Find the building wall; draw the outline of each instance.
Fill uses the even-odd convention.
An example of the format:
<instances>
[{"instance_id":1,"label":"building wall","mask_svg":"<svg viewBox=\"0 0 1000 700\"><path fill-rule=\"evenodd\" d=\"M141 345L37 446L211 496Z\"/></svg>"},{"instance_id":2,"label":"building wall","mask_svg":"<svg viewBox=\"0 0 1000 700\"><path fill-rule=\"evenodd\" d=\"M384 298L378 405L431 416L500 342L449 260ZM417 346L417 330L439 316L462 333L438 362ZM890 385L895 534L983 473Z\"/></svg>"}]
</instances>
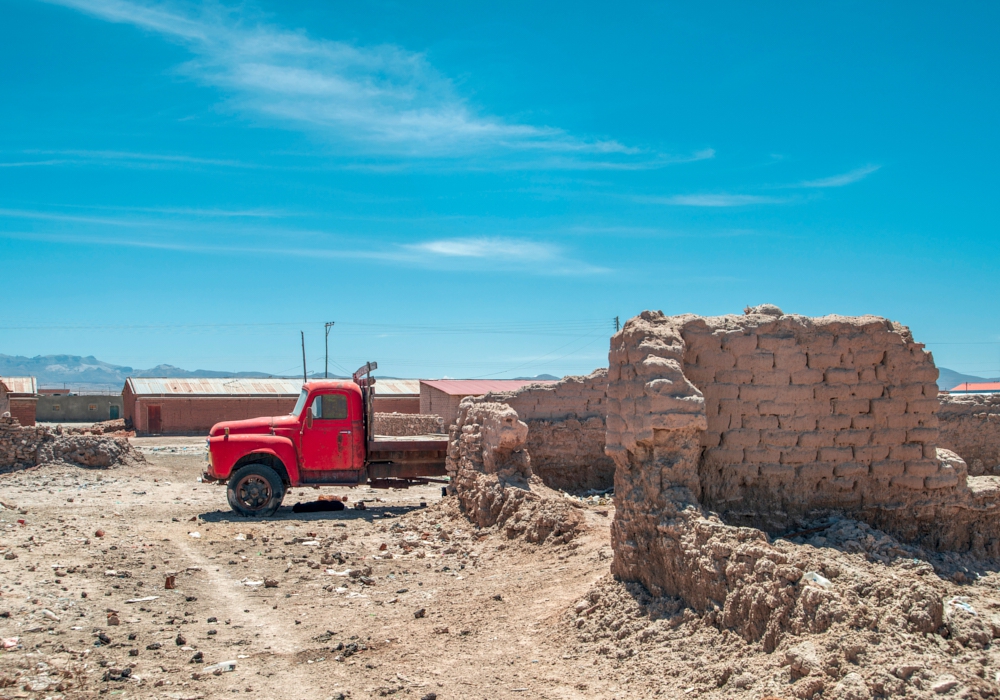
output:
<instances>
[{"instance_id":1,"label":"building wall","mask_svg":"<svg viewBox=\"0 0 1000 700\"><path fill-rule=\"evenodd\" d=\"M374 410L379 413L421 414L420 396L382 396L376 395L373 402Z\"/></svg>"},{"instance_id":2,"label":"building wall","mask_svg":"<svg viewBox=\"0 0 1000 700\"><path fill-rule=\"evenodd\" d=\"M614 474L614 462L605 454L607 395L607 369L601 368L586 376L569 376L557 383L544 385L530 385L510 394L503 402L515 409L519 418L529 426L526 445L531 457L533 471L550 487L573 491L606 490L613 486Z\"/></svg>"},{"instance_id":3,"label":"building wall","mask_svg":"<svg viewBox=\"0 0 1000 700\"><path fill-rule=\"evenodd\" d=\"M939 394L941 406L937 414L940 422L940 435L937 446L954 451L968 464L969 475L1000 475L1000 394Z\"/></svg>"},{"instance_id":4,"label":"building wall","mask_svg":"<svg viewBox=\"0 0 1000 700\"><path fill-rule=\"evenodd\" d=\"M36 422L35 413L37 397L25 397L9 396L9 409L12 416L23 426L34 426Z\"/></svg>"},{"instance_id":5,"label":"building wall","mask_svg":"<svg viewBox=\"0 0 1000 700\"><path fill-rule=\"evenodd\" d=\"M442 418L436 415L429 415L404 413L386 413L376 412L374 419L375 427L374 431L375 435L392 436L410 436L432 434L447 434L447 429Z\"/></svg>"},{"instance_id":6,"label":"building wall","mask_svg":"<svg viewBox=\"0 0 1000 700\"><path fill-rule=\"evenodd\" d=\"M122 396L82 395L41 395L36 406L36 420L47 422L94 422L110 420L111 407L115 405L118 409L118 418L124 417Z\"/></svg>"},{"instance_id":7,"label":"building wall","mask_svg":"<svg viewBox=\"0 0 1000 700\"><path fill-rule=\"evenodd\" d=\"M434 414L442 417L446 427L454 424L458 417L459 405L464 396L451 395L421 382L420 389L420 414Z\"/></svg>"},{"instance_id":8,"label":"building wall","mask_svg":"<svg viewBox=\"0 0 1000 700\"><path fill-rule=\"evenodd\" d=\"M294 407L297 397L193 397L183 396L157 397L135 396L132 417L133 426L138 435L150 434L147 423L148 405L160 405L162 434L207 434L213 425L219 422L286 414Z\"/></svg>"}]
</instances>

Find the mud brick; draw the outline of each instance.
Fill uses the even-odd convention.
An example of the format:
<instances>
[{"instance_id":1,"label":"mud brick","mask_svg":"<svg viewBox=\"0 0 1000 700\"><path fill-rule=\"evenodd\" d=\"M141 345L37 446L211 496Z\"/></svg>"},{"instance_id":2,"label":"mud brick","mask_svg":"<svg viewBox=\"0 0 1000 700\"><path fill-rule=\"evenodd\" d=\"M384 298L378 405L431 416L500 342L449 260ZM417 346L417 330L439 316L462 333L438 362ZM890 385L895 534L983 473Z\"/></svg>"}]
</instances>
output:
<instances>
[{"instance_id":1,"label":"mud brick","mask_svg":"<svg viewBox=\"0 0 1000 700\"><path fill-rule=\"evenodd\" d=\"M890 449L889 445L863 445L853 447L854 461L861 462L871 462L884 460L889 457Z\"/></svg>"},{"instance_id":2,"label":"mud brick","mask_svg":"<svg viewBox=\"0 0 1000 700\"><path fill-rule=\"evenodd\" d=\"M859 379L859 383L864 384L871 384L878 383L881 387L881 382L878 382L877 375L873 367L864 367L858 369Z\"/></svg>"},{"instance_id":3,"label":"mud brick","mask_svg":"<svg viewBox=\"0 0 1000 700\"><path fill-rule=\"evenodd\" d=\"M952 473L941 474L927 477L925 480L925 488L931 490L954 487L958 485L959 480L958 475L952 472Z\"/></svg>"},{"instance_id":4,"label":"mud brick","mask_svg":"<svg viewBox=\"0 0 1000 700\"><path fill-rule=\"evenodd\" d=\"M851 428L852 424L852 417L844 415L829 415L819 417L817 421L817 427L821 430L843 430Z\"/></svg>"},{"instance_id":5,"label":"mud brick","mask_svg":"<svg viewBox=\"0 0 1000 700\"><path fill-rule=\"evenodd\" d=\"M778 335L758 334L757 345L759 349L769 351L796 349L797 343L796 338L792 335Z\"/></svg>"},{"instance_id":6,"label":"mud brick","mask_svg":"<svg viewBox=\"0 0 1000 700\"><path fill-rule=\"evenodd\" d=\"M848 462L854 459L853 451L851 447L823 447L818 449L818 461L829 462Z\"/></svg>"},{"instance_id":7,"label":"mud brick","mask_svg":"<svg viewBox=\"0 0 1000 700\"><path fill-rule=\"evenodd\" d=\"M919 443L913 443L911 444L903 444L892 446L890 452L890 458L907 461L912 460L919 460L923 458L923 445Z\"/></svg>"},{"instance_id":8,"label":"mud brick","mask_svg":"<svg viewBox=\"0 0 1000 700\"><path fill-rule=\"evenodd\" d=\"M924 414L924 413L929 414L937 412L940 404L936 398L934 399L923 398L907 401L907 413Z\"/></svg>"},{"instance_id":9,"label":"mud brick","mask_svg":"<svg viewBox=\"0 0 1000 700\"><path fill-rule=\"evenodd\" d=\"M939 435L939 430L928 428L917 427L907 431L907 442L914 443L933 443L937 442Z\"/></svg>"},{"instance_id":10,"label":"mud brick","mask_svg":"<svg viewBox=\"0 0 1000 700\"><path fill-rule=\"evenodd\" d=\"M905 441L906 431L902 429L887 428L876 430L871 432L872 444L902 445Z\"/></svg>"},{"instance_id":11,"label":"mud brick","mask_svg":"<svg viewBox=\"0 0 1000 700\"><path fill-rule=\"evenodd\" d=\"M731 353L737 357L754 352L757 348L757 344L758 338L756 334L751 334L747 335L741 334L731 334L723 337L722 344L722 348L726 351Z\"/></svg>"},{"instance_id":12,"label":"mud brick","mask_svg":"<svg viewBox=\"0 0 1000 700\"><path fill-rule=\"evenodd\" d=\"M720 399L738 399L741 385L731 384L714 383L705 387L703 392L706 397L711 396Z\"/></svg>"},{"instance_id":13,"label":"mud brick","mask_svg":"<svg viewBox=\"0 0 1000 700\"><path fill-rule=\"evenodd\" d=\"M796 404L790 402L772 401L762 401L759 406L760 414L765 415L790 416L796 414L797 408Z\"/></svg>"},{"instance_id":14,"label":"mud brick","mask_svg":"<svg viewBox=\"0 0 1000 700\"><path fill-rule=\"evenodd\" d=\"M906 412L908 402L902 399L882 398L871 400L871 413L876 416L902 415Z\"/></svg>"},{"instance_id":15,"label":"mud brick","mask_svg":"<svg viewBox=\"0 0 1000 700\"><path fill-rule=\"evenodd\" d=\"M939 396L940 391L936 383L925 383L923 386L923 393L925 397L935 399Z\"/></svg>"},{"instance_id":16,"label":"mud brick","mask_svg":"<svg viewBox=\"0 0 1000 700\"><path fill-rule=\"evenodd\" d=\"M925 415L929 418L929 414L902 414L900 415L889 415L885 417L886 426L890 428L903 429L910 429L922 426Z\"/></svg>"},{"instance_id":17,"label":"mud brick","mask_svg":"<svg viewBox=\"0 0 1000 700\"><path fill-rule=\"evenodd\" d=\"M739 392L739 396L741 400L750 401L772 401L776 400L779 394L779 388L776 386L763 386L755 384L740 385Z\"/></svg>"},{"instance_id":18,"label":"mud brick","mask_svg":"<svg viewBox=\"0 0 1000 700\"><path fill-rule=\"evenodd\" d=\"M736 360L734 356L728 352L714 351L708 351L704 352L699 352L697 358L697 365L702 368L716 370L731 369L736 365Z\"/></svg>"},{"instance_id":19,"label":"mud brick","mask_svg":"<svg viewBox=\"0 0 1000 700\"><path fill-rule=\"evenodd\" d=\"M728 384L751 384L753 377L753 373L751 370L731 369L721 370L716 372L716 381Z\"/></svg>"},{"instance_id":20,"label":"mud brick","mask_svg":"<svg viewBox=\"0 0 1000 700\"><path fill-rule=\"evenodd\" d=\"M824 463L814 462L800 465L797 470L798 478L805 480L815 480L824 478L828 479L834 477L834 465L829 463Z\"/></svg>"},{"instance_id":21,"label":"mud brick","mask_svg":"<svg viewBox=\"0 0 1000 700\"><path fill-rule=\"evenodd\" d=\"M817 426L817 416L809 414L795 415L787 415L777 416L780 428L785 430L806 431L814 431Z\"/></svg>"},{"instance_id":22,"label":"mud brick","mask_svg":"<svg viewBox=\"0 0 1000 700\"><path fill-rule=\"evenodd\" d=\"M786 370L769 369L765 370L754 370L752 382L755 385L775 386L784 389L790 385L791 381L791 374Z\"/></svg>"},{"instance_id":23,"label":"mud brick","mask_svg":"<svg viewBox=\"0 0 1000 700\"><path fill-rule=\"evenodd\" d=\"M736 429L725 432L722 437L722 445L726 448L743 448L757 446L760 442L760 431L751 429Z\"/></svg>"},{"instance_id":24,"label":"mud brick","mask_svg":"<svg viewBox=\"0 0 1000 700\"><path fill-rule=\"evenodd\" d=\"M869 414L862 414L858 415L852 416L851 421L851 428L859 430L871 430L875 427L876 421L875 417Z\"/></svg>"},{"instance_id":25,"label":"mud brick","mask_svg":"<svg viewBox=\"0 0 1000 700\"><path fill-rule=\"evenodd\" d=\"M796 447L781 448L781 456L780 461L784 464L802 464L817 461L817 449L813 448Z\"/></svg>"},{"instance_id":26,"label":"mud brick","mask_svg":"<svg viewBox=\"0 0 1000 700\"><path fill-rule=\"evenodd\" d=\"M919 383L907 383L887 387L889 397L895 399L916 399L923 398L923 384Z\"/></svg>"},{"instance_id":27,"label":"mud brick","mask_svg":"<svg viewBox=\"0 0 1000 700\"><path fill-rule=\"evenodd\" d=\"M698 386L710 384L715 381L716 370L712 368L699 367L698 365L685 368L685 375L689 381Z\"/></svg>"},{"instance_id":28,"label":"mud brick","mask_svg":"<svg viewBox=\"0 0 1000 700\"><path fill-rule=\"evenodd\" d=\"M780 480L791 480L795 478L796 474L796 469L794 465L775 463L768 463L759 465L759 473L761 477L770 478Z\"/></svg>"},{"instance_id":29,"label":"mud brick","mask_svg":"<svg viewBox=\"0 0 1000 700\"><path fill-rule=\"evenodd\" d=\"M876 477L887 478L903 475L905 468L905 464L897 460L882 460L871 463L871 474Z\"/></svg>"},{"instance_id":30,"label":"mud brick","mask_svg":"<svg viewBox=\"0 0 1000 700\"><path fill-rule=\"evenodd\" d=\"M841 363L841 354L814 352L809 351L808 354L807 364L810 369L815 369L826 370L832 367L839 367Z\"/></svg>"},{"instance_id":31,"label":"mud brick","mask_svg":"<svg viewBox=\"0 0 1000 700\"><path fill-rule=\"evenodd\" d=\"M833 399L833 410L835 414L849 415L852 416L869 413L870 405L870 401L866 399L849 398L851 399Z\"/></svg>"},{"instance_id":32,"label":"mud brick","mask_svg":"<svg viewBox=\"0 0 1000 700\"><path fill-rule=\"evenodd\" d=\"M776 463L780 461L780 451L774 448L768 447L749 447L744 450L744 457L747 462L758 463Z\"/></svg>"},{"instance_id":33,"label":"mud brick","mask_svg":"<svg viewBox=\"0 0 1000 700\"><path fill-rule=\"evenodd\" d=\"M834 446L835 431L827 430L814 430L816 431L804 432L799 435L798 441L798 445L804 447L811 447L815 448L830 447Z\"/></svg>"},{"instance_id":34,"label":"mud brick","mask_svg":"<svg viewBox=\"0 0 1000 700\"><path fill-rule=\"evenodd\" d=\"M866 383L862 382L853 387L852 393L854 397L864 399L875 399L882 398L885 390L883 383L873 382Z\"/></svg>"},{"instance_id":35,"label":"mud brick","mask_svg":"<svg viewBox=\"0 0 1000 700\"><path fill-rule=\"evenodd\" d=\"M832 367L825 370L825 381L830 384L843 384L856 385L859 380L857 371L853 369Z\"/></svg>"},{"instance_id":36,"label":"mud brick","mask_svg":"<svg viewBox=\"0 0 1000 700\"><path fill-rule=\"evenodd\" d=\"M923 454L924 458L931 459L937 459L937 451L936 445L924 443L923 446Z\"/></svg>"},{"instance_id":37,"label":"mud brick","mask_svg":"<svg viewBox=\"0 0 1000 700\"><path fill-rule=\"evenodd\" d=\"M835 443L839 446L852 446L865 445L870 442L872 435L871 431L861 430L843 430L838 432L835 438Z\"/></svg>"},{"instance_id":38,"label":"mud brick","mask_svg":"<svg viewBox=\"0 0 1000 700\"><path fill-rule=\"evenodd\" d=\"M700 440L700 444L704 447L715 447L719 446L721 438L721 432L708 430L701 433Z\"/></svg>"},{"instance_id":39,"label":"mud brick","mask_svg":"<svg viewBox=\"0 0 1000 700\"><path fill-rule=\"evenodd\" d=\"M816 369L804 369L791 372L791 380L793 384L808 385L815 385L823 382L823 371Z\"/></svg>"},{"instance_id":40,"label":"mud brick","mask_svg":"<svg viewBox=\"0 0 1000 700\"><path fill-rule=\"evenodd\" d=\"M890 484L895 487L913 490L924 490L924 477L922 477L906 474L906 475L895 476L890 480Z\"/></svg>"},{"instance_id":41,"label":"mud brick","mask_svg":"<svg viewBox=\"0 0 1000 700\"><path fill-rule=\"evenodd\" d=\"M738 449L721 447L711 448L705 450L705 460L717 464L734 464L742 462L744 458L744 453L742 449Z\"/></svg>"},{"instance_id":42,"label":"mud brick","mask_svg":"<svg viewBox=\"0 0 1000 700\"><path fill-rule=\"evenodd\" d=\"M931 476L938 473L939 469L939 464L936 460L926 459L914 459L905 462L905 474L923 477Z\"/></svg>"},{"instance_id":43,"label":"mud brick","mask_svg":"<svg viewBox=\"0 0 1000 700\"><path fill-rule=\"evenodd\" d=\"M773 369L774 365L774 358L772 352L757 351L738 355L736 359L736 368L752 370L756 371Z\"/></svg>"},{"instance_id":44,"label":"mud brick","mask_svg":"<svg viewBox=\"0 0 1000 700\"><path fill-rule=\"evenodd\" d=\"M744 415L742 418L742 428L761 430L772 430L779 429L779 420L777 416Z\"/></svg>"},{"instance_id":45,"label":"mud brick","mask_svg":"<svg viewBox=\"0 0 1000 700\"><path fill-rule=\"evenodd\" d=\"M789 447L797 445L799 434L797 431L785 430L778 430L776 431L761 431L760 438L761 445L765 445L779 447Z\"/></svg>"},{"instance_id":46,"label":"mud brick","mask_svg":"<svg viewBox=\"0 0 1000 700\"><path fill-rule=\"evenodd\" d=\"M807 385L801 385L792 384L781 388L781 399L802 404L811 403L815 400L815 390L813 386Z\"/></svg>"},{"instance_id":47,"label":"mud brick","mask_svg":"<svg viewBox=\"0 0 1000 700\"><path fill-rule=\"evenodd\" d=\"M855 478L867 475L869 472L869 465L855 462L846 462L837 464L834 468L834 472L835 476L840 477Z\"/></svg>"},{"instance_id":48,"label":"mud brick","mask_svg":"<svg viewBox=\"0 0 1000 700\"><path fill-rule=\"evenodd\" d=\"M852 397L851 385L835 385L821 384L815 387L814 392L816 400L823 401L838 399L846 400Z\"/></svg>"}]
</instances>

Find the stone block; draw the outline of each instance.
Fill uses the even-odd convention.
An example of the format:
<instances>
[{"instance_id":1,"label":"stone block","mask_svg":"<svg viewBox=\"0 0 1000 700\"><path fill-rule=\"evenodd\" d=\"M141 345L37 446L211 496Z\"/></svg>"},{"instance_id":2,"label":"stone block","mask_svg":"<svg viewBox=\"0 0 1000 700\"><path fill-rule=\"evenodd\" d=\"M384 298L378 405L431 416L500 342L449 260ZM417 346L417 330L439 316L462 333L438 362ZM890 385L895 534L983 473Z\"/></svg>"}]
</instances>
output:
<instances>
[{"instance_id":1,"label":"stone block","mask_svg":"<svg viewBox=\"0 0 1000 700\"><path fill-rule=\"evenodd\" d=\"M937 461L932 459L914 459L905 462L905 474L923 477L931 476L938 473L939 465Z\"/></svg>"},{"instance_id":2,"label":"stone block","mask_svg":"<svg viewBox=\"0 0 1000 700\"><path fill-rule=\"evenodd\" d=\"M863 476L867 476L869 472L869 468L867 464L852 462L837 463L833 470L836 477L855 478Z\"/></svg>"},{"instance_id":3,"label":"stone block","mask_svg":"<svg viewBox=\"0 0 1000 700\"><path fill-rule=\"evenodd\" d=\"M813 448L799 447L785 447L780 450L781 453L780 462L784 464L802 464L810 462L815 462L817 459L817 449Z\"/></svg>"},{"instance_id":4,"label":"stone block","mask_svg":"<svg viewBox=\"0 0 1000 700\"><path fill-rule=\"evenodd\" d=\"M850 447L821 447L818 451L818 461L827 462L848 462L854 459L853 449Z\"/></svg>"},{"instance_id":5,"label":"stone block","mask_svg":"<svg viewBox=\"0 0 1000 700\"><path fill-rule=\"evenodd\" d=\"M872 476L882 478L889 478L899 476L903 474L905 469L905 464L897 460L882 460L871 463L871 472Z\"/></svg>"}]
</instances>

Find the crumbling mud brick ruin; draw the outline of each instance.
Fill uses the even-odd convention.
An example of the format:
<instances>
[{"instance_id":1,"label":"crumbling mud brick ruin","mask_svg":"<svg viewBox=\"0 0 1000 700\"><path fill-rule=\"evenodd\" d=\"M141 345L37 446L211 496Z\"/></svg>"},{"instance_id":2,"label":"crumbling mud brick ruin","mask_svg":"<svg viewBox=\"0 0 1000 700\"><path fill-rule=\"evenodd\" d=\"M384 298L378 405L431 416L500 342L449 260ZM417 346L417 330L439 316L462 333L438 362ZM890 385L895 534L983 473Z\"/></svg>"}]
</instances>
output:
<instances>
[{"instance_id":1,"label":"crumbling mud brick ruin","mask_svg":"<svg viewBox=\"0 0 1000 700\"><path fill-rule=\"evenodd\" d=\"M120 464L136 463L145 461L141 454L131 445L126 437L114 437L103 435L88 435L64 433L59 426L55 429L41 426L22 426L15 417L0 415L0 473L19 470L47 463L58 462L92 468L106 468Z\"/></svg>"},{"instance_id":2,"label":"crumbling mud brick ruin","mask_svg":"<svg viewBox=\"0 0 1000 700\"><path fill-rule=\"evenodd\" d=\"M967 463L969 476L1000 475L1000 394L950 394L944 393L939 396L941 404L938 414L940 422L940 433L937 446L954 451Z\"/></svg>"},{"instance_id":3,"label":"crumbling mud brick ruin","mask_svg":"<svg viewBox=\"0 0 1000 700\"><path fill-rule=\"evenodd\" d=\"M931 356L903 325L873 316L806 318L767 306L750 309L742 316L703 317L646 312L631 320L612 338L608 375L607 452L615 461L616 516L612 526L613 572L621 580L641 582L652 594L676 596L700 612L717 610L719 622L773 648L779 630L793 621L802 629L817 625L818 590L796 586L809 564L796 561L786 541L767 537L801 527L836 512L933 550L969 551L983 557L1000 555L1000 492L990 477L968 477L965 461L939 446L937 371ZM941 612L915 599L907 603L927 619L916 627L933 627Z\"/></svg>"}]
</instances>

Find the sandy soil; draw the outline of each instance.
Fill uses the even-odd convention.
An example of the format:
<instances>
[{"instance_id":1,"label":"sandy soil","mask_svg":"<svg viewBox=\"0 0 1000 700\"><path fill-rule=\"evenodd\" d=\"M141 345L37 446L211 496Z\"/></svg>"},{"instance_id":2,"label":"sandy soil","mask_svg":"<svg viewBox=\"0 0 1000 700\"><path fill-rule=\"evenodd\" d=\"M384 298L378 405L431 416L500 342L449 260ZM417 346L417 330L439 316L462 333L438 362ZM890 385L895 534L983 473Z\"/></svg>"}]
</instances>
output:
<instances>
[{"instance_id":1,"label":"sandy soil","mask_svg":"<svg viewBox=\"0 0 1000 700\"><path fill-rule=\"evenodd\" d=\"M573 659L551 636L563 615L607 570L609 507L586 508L590 532L571 545L543 548L476 534L442 502L439 487L392 491L334 489L291 491L276 518L265 521L243 519L229 512L223 488L195 481L204 467L203 439L134 439L149 461L145 466L104 470L45 466L0 477L0 550L18 558L0 560L0 638L20 637L20 648L0 652L0 697L89 697L108 693L122 697L206 698L253 694L260 698L469 697L497 698L614 696L617 686L605 659ZM319 494L338 493L366 501L367 509L296 515L289 506L313 499ZM235 659L236 671L204 675L205 666ZM176 589L164 589L168 574L176 575ZM364 580L341 574L351 569L364 573ZM204 663L190 662L200 651Z\"/></svg>"}]
</instances>

